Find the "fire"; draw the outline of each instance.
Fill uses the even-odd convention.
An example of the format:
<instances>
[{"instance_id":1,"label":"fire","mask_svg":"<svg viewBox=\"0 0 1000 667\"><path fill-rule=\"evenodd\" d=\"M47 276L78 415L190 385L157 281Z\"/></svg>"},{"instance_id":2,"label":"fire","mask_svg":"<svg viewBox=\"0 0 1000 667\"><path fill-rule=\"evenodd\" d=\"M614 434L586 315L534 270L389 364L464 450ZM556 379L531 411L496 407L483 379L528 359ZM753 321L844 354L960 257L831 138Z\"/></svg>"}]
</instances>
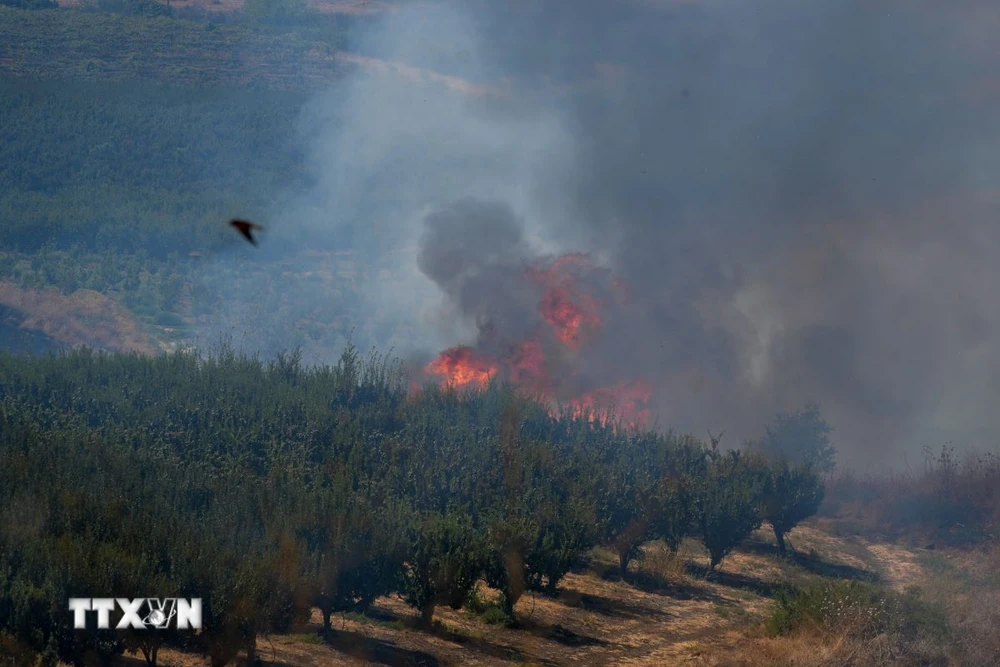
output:
<instances>
[{"instance_id":1,"label":"fire","mask_svg":"<svg viewBox=\"0 0 1000 667\"><path fill-rule=\"evenodd\" d=\"M642 425L649 424L650 412L646 406L651 398L652 390L649 384L642 380L637 380L632 382L617 384L611 387L597 389L567 403L570 413L576 416L588 415L590 421L605 424L612 416L627 423Z\"/></svg>"},{"instance_id":2,"label":"fire","mask_svg":"<svg viewBox=\"0 0 1000 667\"><path fill-rule=\"evenodd\" d=\"M541 344L536 340L529 340L515 348L510 360L508 379L514 385L529 387L543 392L549 383L544 353Z\"/></svg>"},{"instance_id":3,"label":"fire","mask_svg":"<svg viewBox=\"0 0 1000 667\"><path fill-rule=\"evenodd\" d=\"M578 349L587 330L598 328L603 323L598 315L599 303L593 296L585 292L575 273L595 271L589 256L581 254L568 254L558 258L546 269L529 269L529 277L539 284L544 286L546 290L539 303L539 308L543 317L552 327L560 342L572 349Z\"/></svg>"},{"instance_id":4,"label":"fire","mask_svg":"<svg viewBox=\"0 0 1000 667\"><path fill-rule=\"evenodd\" d=\"M597 309L592 299L585 295L575 299L566 289L559 287L554 287L543 297L539 305L543 316L553 328L560 341L572 349L580 347L583 331L587 328L600 326L601 320L593 311Z\"/></svg>"},{"instance_id":5,"label":"fire","mask_svg":"<svg viewBox=\"0 0 1000 667\"><path fill-rule=\"evenodd\" d=\"M493 377L497 374L499 368L469 346L459 346L450 348L442 353L434 360L426 365L425 372L429 375L439 376L443 385L458 387L472 385L478 388L485 388Z\"/></svg>"},{"instance_id":6,"label":"fire","mask_svg":"<svg viewBox=\"0 0 1000 667\"><path fill-rule=\"evenodd\" d=\"M425 377L433 378L444 386L485 388L494 376L551 403L553 416L558 413L560 403L573 417L587 415L590 422L606 424L611 417L625 424L647 425L651 414L647 406L652 392L650 385L642 379L623 380L603 387L594 387L592 382L583 380L573 366L587 354L587 347L599 334L604 323L600 312L610 302L626 301L628 297L625 286L607 272L595 267L589 255L571 254L556 258L546 265L528 268L526 278L537 287L540 296L537 303L540 326L524 340L498 348L492 343L484 343L482 337L480 347L461 346L449 348L424 367Z\"/></svg>"}]
</instances>

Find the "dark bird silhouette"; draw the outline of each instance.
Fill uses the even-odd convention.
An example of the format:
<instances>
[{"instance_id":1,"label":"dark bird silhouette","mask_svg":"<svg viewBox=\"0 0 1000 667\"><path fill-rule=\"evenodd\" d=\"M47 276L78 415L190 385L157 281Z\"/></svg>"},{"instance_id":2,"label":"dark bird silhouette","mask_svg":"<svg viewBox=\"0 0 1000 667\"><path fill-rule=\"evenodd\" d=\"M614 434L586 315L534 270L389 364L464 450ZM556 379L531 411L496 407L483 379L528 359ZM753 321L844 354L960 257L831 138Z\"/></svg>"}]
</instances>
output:
<instances>
[{"instance_id":1,"label":"dark bird silhouette","mask_svg":"<svg viewBox=\"0 0 1000 667\"><path fill-rule=\"evenodd\" d=\"M230 221L230 225L239 231L252 245L257 246L258 244L252 233L255 230L263 230L262 226L255 223L240 219L234 219Z\"/></svg>"}]
</instances>

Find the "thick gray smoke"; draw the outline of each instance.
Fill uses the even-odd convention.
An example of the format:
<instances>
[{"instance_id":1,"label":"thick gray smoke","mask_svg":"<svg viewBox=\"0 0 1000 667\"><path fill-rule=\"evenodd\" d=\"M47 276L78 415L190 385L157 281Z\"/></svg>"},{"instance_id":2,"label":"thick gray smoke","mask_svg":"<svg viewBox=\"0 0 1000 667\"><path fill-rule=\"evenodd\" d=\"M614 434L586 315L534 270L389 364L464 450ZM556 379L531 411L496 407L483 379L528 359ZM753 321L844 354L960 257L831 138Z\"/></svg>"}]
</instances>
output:
<instances>
[{"instance_id":1,"label":"thick gray smoke","mask_svg":"<svg viewBox=\"0 0 1000 667\"><path fill-rule=\"evenodd\" d=\"M654 386L652 405L659 424L702 433L725 429L730 445L758 434L774 414L817 400L835 429L835 442L848 461L888 462L900 452L945 442L992 447L998 422L992 410L1000 389L1000 310L992 293L1000 275L997 183L1000 178L1000 61L993 44L1000 12L985 3L817 0L634 1L419 3L386 15L373 30L351 45L357 52L454 78L448 80L364 69L314 104L302 129L312 149L316 188L283 204L286 237L309 233L310 243L331 243L354 229L349 241L402 278L371 285L368 316L407 329L401 353L429 355L454 344L515 339L536 325L538 295L520 273L553 253L587 252L628 286L629 299L606 314L599 337L574 369L595 385L639 376Z\"/></svg>"}]
</instances>

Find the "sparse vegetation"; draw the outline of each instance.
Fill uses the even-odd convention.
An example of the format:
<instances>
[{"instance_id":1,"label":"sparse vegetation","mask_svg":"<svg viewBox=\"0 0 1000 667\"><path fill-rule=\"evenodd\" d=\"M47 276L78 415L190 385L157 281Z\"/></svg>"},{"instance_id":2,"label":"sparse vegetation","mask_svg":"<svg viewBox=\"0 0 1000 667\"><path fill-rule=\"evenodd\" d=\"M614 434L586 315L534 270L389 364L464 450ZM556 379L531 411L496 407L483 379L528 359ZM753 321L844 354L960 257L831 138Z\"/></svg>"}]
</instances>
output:
<instances>
[{"instance_id":1,"label":"sparse vegetation","mask_svg":"<svg viewBox=\"0 0 1000 667\"><path fill-rule=\"evenodd\" d=\"M896 538L906 538L917 546L931 545L964 547L995 542L1000 535L1000 457L992 453L981 454L969 453L962 461L952 447L944 446L936 453L926 448L923 470L918 473L908 471L879 476L847 473L832 478L828 483L827 497L820 510L822 514L833 519L835 530L858 533L881 534Z\"/></svg>"},{"instance_id":2,"label":"sparse vegetation","mask_svg":"<svg viewBox=\"0 0 1000 667\"><path fill-rule=\"evenodd\" d=\"M825 582L794 591L782 591L775 599L774 610L767 624L768 632L774 635L805 633L828 645L837 645L841 664L860 665L882 664L945 665L949 662L945 649L949 635L948 621L941 609L925 601L918 590L912 589L903 594L893 593L876 584L856 581Z\"/></svg>"}]
</instances>

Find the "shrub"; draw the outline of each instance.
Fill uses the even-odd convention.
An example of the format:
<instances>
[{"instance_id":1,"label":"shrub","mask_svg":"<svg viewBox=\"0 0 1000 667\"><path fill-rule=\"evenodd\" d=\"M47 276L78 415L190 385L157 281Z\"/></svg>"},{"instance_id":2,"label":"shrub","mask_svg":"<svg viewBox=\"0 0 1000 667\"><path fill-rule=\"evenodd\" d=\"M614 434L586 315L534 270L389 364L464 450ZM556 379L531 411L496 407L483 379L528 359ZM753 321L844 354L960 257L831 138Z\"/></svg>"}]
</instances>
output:
<instances>
[{"instance_id":1,"label":"shrub","mask_svg":"<svg viewBox=\"0 0 1000 667\"><path fill-rule=\"evenodd\" d=\"M859 581L831 581L816 584L803 588L782 590L775 596L772 613L767 623L767 631L771 636L790 634L801 629L814 629L832 635L848 635L861 639L871 639L880 635L896 635L910 641L920 636L945 641L950 633L946 616L941 609L926 602L918 589L909 589L905 594L896 594L877 584Z\"/></svg>"},{"instance_id":2,"label":"shrub","mask_svg":"<svg viewBox=\"0 0 1000 667\"><path fill-rule=\"evenodd\" d=\"M578 503L570 503L559 511L537 531L534 542L528 546L525 555L525 569L528 588L551 596L555 594L560 580L573 566L583 553L593 545L593 536L592 519Z\"/></svg>"},{"instance_id":3,"label":"shrub","mask_svg":"<svg viewBox=\"0 0 1000 667\"><path fill-rule=\"evenodd\" d=\"M455 514L440 515L428 514L415 522L411 529L403 576L406 602L421 611L422 620L425 625L430 625L435 605L444 603L456 609L461 608L482 572L486 555L485 544L466 517Z\"/></svg>"},{"instance_id":4,"label":"shrub","mask_svg":"<svg viewBox=\"0 0 1000 667\"><path fill-rule=\"evenodd\" d=\"M767 426L764 437L753 443L753 447L762 454L771 458L786 457L793 463L811 463L819 472L828 473L834 469L836 452L830 441L829 436L833 429L823 418L817 404L809 404L797 412L778 414L771 425Z\"/></svg>"},{"instance_id":5,"label":"shrub","mask_svg":"<svg viewBox=\"0 0 1000 667\"><path fill-rule=\"evenodd\" d=\"M672 551L677 551L684 537L690 534L698 518L695 486L696 482L687 476L678 476L663 478L658 485L652 499L652 522L651 533L665 542Z\"/></svg>"},{"instance_id":6,"label":"shrub","mask_svg":"<svg viewBox=\"0 0 1000 667\"><path fill-rule=\"evenodd\" d=\"M760 507L765 471L759 458L743 455L736 450L718 456L710 470L701 494L700 528L703 542L710 555L710 570L714 570L729 553L761 525L762 519Z\"/></svg>"},{"instance_id":7,"label":"shrub","mask_svg":"<svg viewBox=\"0 0 1000 667\"><path fill-rule=\"evenodd\" d=\"M849 473L840 474L827 481L822 513L837 518L838 526L858 532L877 532L895 536L919 537L925 543L935 543L941 546L969 546L983 543L1000 535L1000 457L995 454L978 455L970 452L961 462L950 447L945 446L937 454L926 449L924 470L919 475L909 471L882 475L855 476Z\"/></svg>"},{"instance_id":8,"label":"shrub","mask_svg":"<svg viewBox=\"0 0 1000 667\"><path fill-rule=\"evenodd\" d=\"M824 495L823 481L809 462L791 466L786 458L782 457L770 464L763 496L763 510L764 518L771 523L775 536L779 551L785 554L786 548L784 536L800 522L816 513Z\"/></svg>"}]
</instances>

